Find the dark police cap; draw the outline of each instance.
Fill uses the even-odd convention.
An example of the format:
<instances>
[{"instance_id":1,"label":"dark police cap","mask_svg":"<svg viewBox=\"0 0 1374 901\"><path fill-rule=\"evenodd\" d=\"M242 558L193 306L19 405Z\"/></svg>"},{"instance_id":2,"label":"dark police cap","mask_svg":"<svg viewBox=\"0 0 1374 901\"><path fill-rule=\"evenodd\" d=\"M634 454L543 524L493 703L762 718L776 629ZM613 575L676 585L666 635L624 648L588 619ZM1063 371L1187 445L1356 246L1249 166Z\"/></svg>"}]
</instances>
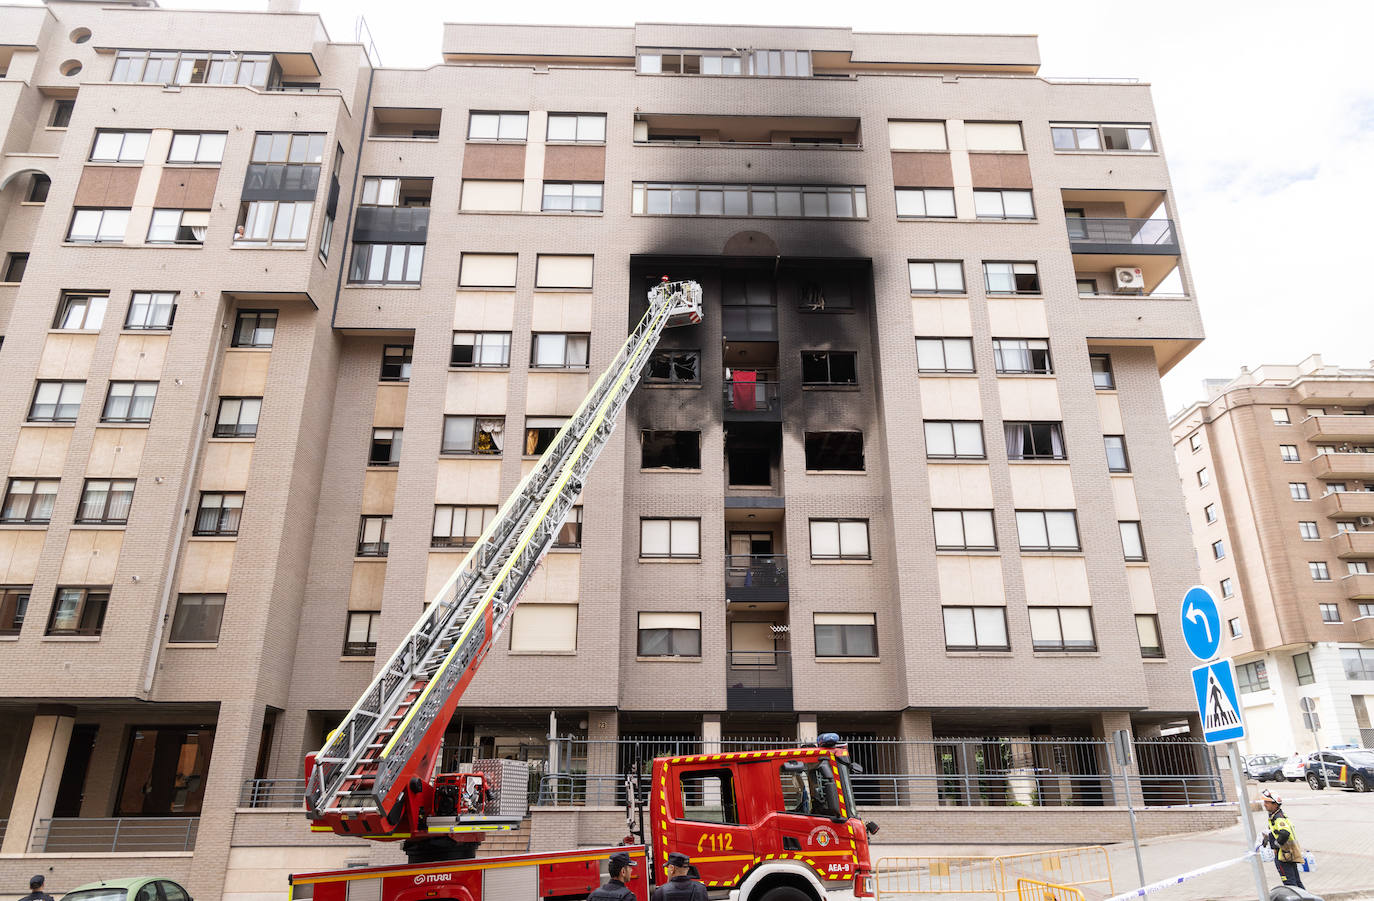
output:
<instances>
[{"instance_id":1,"label":"dark police cap","mask_svg":"<svg viewBox=\"0 0 1374 901\"><path fill-rule=\"evenodd\" d=\"M679 852L673 852L668 855L668 863L673 866L678 867L687 867L690 863L690 858L686 855Z\"/></svg>"},{"instance_id":2,"label":"dark police cap","mask_svg":"<svg viewBox=\"0 0 1374 901\"><path fill-rule=\"evenodd\" d=\"M623 868L634 864L629 854L625 852L616 852L609 857L609 863L614 868Z\"/></svg>"}]
</instances>

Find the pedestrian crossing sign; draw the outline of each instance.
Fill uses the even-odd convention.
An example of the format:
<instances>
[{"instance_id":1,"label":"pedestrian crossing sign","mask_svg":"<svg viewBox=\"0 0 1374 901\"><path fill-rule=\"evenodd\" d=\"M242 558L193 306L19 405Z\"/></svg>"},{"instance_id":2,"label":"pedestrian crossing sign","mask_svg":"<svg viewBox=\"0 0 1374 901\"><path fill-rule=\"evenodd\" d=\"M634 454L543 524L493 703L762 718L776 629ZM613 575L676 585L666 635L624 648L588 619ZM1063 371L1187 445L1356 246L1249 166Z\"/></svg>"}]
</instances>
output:
<instances>
[{"instance_id":1,"label":"pedestrian crossing sign","mask_svg":"<svg viewBox=\"0 0 1374 901\"><path fill-rule=\"evenodd\" d=\"M1233 665L1230 657L1194 668L1191 673L1200 717L1202 721L1204 740L1210 744L1220 744L1245 738L1245 728L1241 713Z\"/></svg>"}]
</instances>

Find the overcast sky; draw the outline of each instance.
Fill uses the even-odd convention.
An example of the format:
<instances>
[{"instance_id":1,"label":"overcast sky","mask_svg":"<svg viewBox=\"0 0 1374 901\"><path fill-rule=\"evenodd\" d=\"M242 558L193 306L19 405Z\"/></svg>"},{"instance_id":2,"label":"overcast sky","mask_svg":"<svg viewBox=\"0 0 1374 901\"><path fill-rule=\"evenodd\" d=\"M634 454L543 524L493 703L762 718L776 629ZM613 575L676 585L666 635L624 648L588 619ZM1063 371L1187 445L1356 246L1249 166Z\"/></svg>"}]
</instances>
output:
<instances>
[{"instance_id":1,"label":"overcast sky","mask_svg":"<svg viewBox=\"0 0 1374 901\"><path fill-rule=\"evenodd\" d=\"M365 15L385 66L422 67L439 62L443 21L630 26L637 21L849 26L864 31L1038 34L1044 76L1134 77L1152 83L1159 129L1172 175L1183 236L1208 340L1165 378L1166 404L1171 413L1201 395L1201 378L1231 378L1243 364L1295 363L1313 352L1346 367L1366 367L1374 357L1374 82L1369 63L1374 1L1240 2L1228 0L1135 0L1131 2L853 2L700 0L689 4L523 0L519 3L462 4L411 0L303 0L301 9L321 11L334 40L353 40L356 17ZM266 4L165 1L163 7L265 8Z\"/></svg>"}]
</instances>

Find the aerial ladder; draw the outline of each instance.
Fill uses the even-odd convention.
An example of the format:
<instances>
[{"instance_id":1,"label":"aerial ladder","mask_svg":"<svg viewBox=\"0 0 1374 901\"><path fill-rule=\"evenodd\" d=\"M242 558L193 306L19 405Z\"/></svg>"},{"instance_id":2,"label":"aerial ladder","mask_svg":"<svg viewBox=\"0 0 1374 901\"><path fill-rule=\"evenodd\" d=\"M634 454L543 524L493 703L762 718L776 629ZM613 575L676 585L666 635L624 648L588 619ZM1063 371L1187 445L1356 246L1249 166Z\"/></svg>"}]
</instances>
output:
<instances>
[{"instance_id":1,"label":"aerial ladder","mask_svg":"<svg viewBox=\"0 0 1374 901\"><path fill-rule=\"evenodd\" d=\"M497 821L459 796L474 796L456 775L434 776L444 733L461 696L508 621L522 591L553 542L598 455L604 449L664 329L701 322L703 292L696 281L671 282L666 275L649 293L649 308L531 472L521 482L351 710L306 762L306 808L315 830L380 840L404 841L412 861L469 856L485 827Z\"/></svg>"}]
</instances>

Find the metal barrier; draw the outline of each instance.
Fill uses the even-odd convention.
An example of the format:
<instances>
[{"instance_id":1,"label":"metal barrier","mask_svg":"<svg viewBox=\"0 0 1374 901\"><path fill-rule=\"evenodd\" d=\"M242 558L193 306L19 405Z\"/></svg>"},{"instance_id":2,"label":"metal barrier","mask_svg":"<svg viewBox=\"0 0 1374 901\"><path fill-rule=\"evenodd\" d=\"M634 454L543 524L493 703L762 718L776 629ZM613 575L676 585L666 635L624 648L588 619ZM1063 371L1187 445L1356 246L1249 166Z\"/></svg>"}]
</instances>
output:
<instances>
[{"instance_id":1,"label":"metal barrier","mask_svg":"<svg viewBox=\"0 0 1374 901\"><path fill-rule=\"evenodd\" d=\"M1100 846L1084 846L997 856L911 857L883 857L876 862L875 873L877 899L921 895L989 895L995 901L1084 901L1082 886L1098 886L1108 896L1115 892L1107 850ZM1059 894L1026 894L1023 885L1063 892Z\"/></svg>"},{"instance_id":2,"label":"metal barrier","mask_svg":"<svg viewBox=\"0 0 1374 901\"><path fill-rule=\"evenodd\" d=\"M40 820L31 840L30 853L72 853L77 854L127 852L165 852L194 851L199 817L165 818L123 817L119 818L57 818Z\"/></svg>"},{"instance_id":3,"label":"metal barrier","mask_svg":"<svg viewBox=\"0 0 1374 901\"><path fill-rule=\"evenodd\" d=\"M1114 894L1114 885L1107 850L1101 846L1085 846L998 856L999 877L1004 891L1009 897L1013 885L1023 879L1044 880L1053 885L1060 885L1078 889L1084 886L1102 886L1108 896Z\"/></svg>"},{"instance_id":4,"label":"metal barrier","mask_svg":"<svg viewBox=\"0 0 1374 901\"><path fill-rule=\"evenodd\" d=\"M996 857L967 856L963 857L887 857L877 860L875 870L876 899L915 895L987 895L994 901L1001 901L1002 891Z\"/></svg>"},{"instance_id":5,"label":"metal barrier","mask_svg":"<svg viewBox=\"0 0 1374 901\"><path fill-rule=\"evenodd\" d=\"M251 779L244 782L239 803L240 808L265 809L304 808L305 779Z\"/></svg>"},{"instance_id":6,"label":"metal barrier","mask_svg":"<svg viewBox=\"0 0 1374 901\"><path fill-rule=\"evenodd\" d=\"M1085 901L1084 894L1076 888L1023 878L1019 878L1016 883L1017 901Z\"/></svg>"}]
</instances>

